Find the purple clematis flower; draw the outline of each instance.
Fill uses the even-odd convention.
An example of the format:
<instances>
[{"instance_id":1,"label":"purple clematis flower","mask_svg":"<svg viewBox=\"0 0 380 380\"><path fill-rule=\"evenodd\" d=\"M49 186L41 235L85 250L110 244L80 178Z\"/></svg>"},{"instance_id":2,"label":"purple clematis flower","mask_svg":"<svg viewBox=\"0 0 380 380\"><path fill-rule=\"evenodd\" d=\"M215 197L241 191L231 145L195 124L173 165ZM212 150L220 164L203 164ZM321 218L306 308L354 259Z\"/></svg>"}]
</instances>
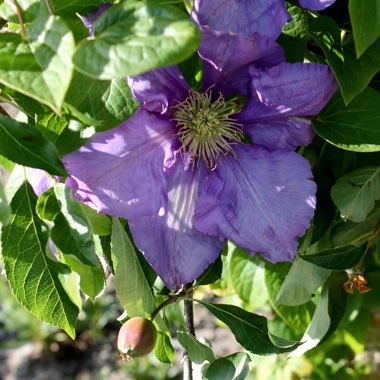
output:
<instances>
[{"instance_id":1,"label":"purple clematis flower","mask_svg":"<svg viewBox=\"0 0 380 380\"><path fill-rule=\"evenodd\" d=\"M299 0L299 2L302 7L317 11L322 10L333 4L336 0Z\"/></svg>"},{"instance_id":2,"label":"purple clematis flower","mask_svg":"<svg viewBox=\"0 0 380 380\"><path fill-rule=\"evenodd\" d=\"M136 244L170 289L177 290L184 284L194 281L218 256L228 238L251 253L259 252L267 259L273 262L292 260L296 252L297 238L303 235L313 215L316 188L308 162L293 151L297 146L310 143L313 135L309 120L302 117L317 114L337 88L335 80L327 66L314 64L294 64L280 63L284 60L282 49L270 39L256 34L254 40L235 34L202 28L203 38L198 51L204 62L203 90L199 92L190 89L177 66L161 68L128 79L133 94L142 104L133 116L116 128L96 135L84 146L64 158L65 168L71 176L75 196L100 212L127 219ZM245 105L239 112L239 104L236 98L227 98L236 93L249 97ZM243 136L249 137L253 143L243 143Z\"/></svg>"},{"instance_id":3,"label":"purple clematis flower","mask_svg":"<svg viewBox=\"0 0 380 380\"><path fill-rule=\"evenodd\" d=\"M292 20L286 9L285 2L273 0L195 0L192 11L192 19L201 27L207 27L214 30L227 31L242 35L251 38L257 33L275 40L280 34L285 23Z\"/></svg>"}]
</instances>

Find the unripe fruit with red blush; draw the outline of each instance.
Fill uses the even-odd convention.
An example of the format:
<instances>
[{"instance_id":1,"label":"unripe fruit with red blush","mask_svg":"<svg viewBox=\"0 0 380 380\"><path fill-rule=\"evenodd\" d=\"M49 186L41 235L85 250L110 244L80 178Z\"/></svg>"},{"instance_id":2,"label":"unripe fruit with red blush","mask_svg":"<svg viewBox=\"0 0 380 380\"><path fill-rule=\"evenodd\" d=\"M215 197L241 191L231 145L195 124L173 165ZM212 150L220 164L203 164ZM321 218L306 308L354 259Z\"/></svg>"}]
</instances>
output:
<instances>
[{"instance_id":1,"label":"unripe fruit with red blush","mask_svg":"<svg viewBox=\"0 0 380 380\"><path fill-rule=\"evenodd\" d=\"M153 323L148 319L141 317L135 317L126 321L122 326L119 331L117 343L118 349L123 360L128 360L132 358L146 355L154 349L157 339L157 332Z\"/></svg>"}]
</instances>

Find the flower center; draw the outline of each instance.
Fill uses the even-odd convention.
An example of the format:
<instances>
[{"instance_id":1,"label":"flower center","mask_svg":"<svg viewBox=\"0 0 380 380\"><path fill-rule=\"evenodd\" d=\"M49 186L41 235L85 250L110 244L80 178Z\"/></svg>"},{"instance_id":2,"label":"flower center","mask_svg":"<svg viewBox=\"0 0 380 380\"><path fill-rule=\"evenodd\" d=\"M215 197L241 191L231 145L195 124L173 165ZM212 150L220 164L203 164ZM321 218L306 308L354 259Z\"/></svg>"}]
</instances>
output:
<instances>
[{"instance_id":1,"label":"flower center","mask_svg":"<svg viewBox=\"0 0 380 380\"><path fill-rule=\"evenodd\" d=\"M229 117L233 114L236 106L233 100L225 101L222 94L214 101L212 99L212 94L210 90L205 93L192 92L190 89L188 98L174 106L173 118L177 123L178 131L177 135L182 144L180 152L189 154L194 165L198 165L201 157L210 171L215 167L221 155L225 156L229 153L235 154L231 147L242 139L242 125Z\"/></svg>"}]
</instances>

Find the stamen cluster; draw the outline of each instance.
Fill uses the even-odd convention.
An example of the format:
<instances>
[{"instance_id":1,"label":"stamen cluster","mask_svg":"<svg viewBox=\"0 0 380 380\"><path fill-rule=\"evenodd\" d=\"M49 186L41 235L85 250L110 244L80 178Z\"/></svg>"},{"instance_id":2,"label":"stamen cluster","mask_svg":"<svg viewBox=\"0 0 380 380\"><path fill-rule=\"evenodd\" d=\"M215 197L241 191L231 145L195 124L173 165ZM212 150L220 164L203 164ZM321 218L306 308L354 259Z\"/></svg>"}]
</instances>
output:
<instances>
[{"instance_id":1,"label":"stamen cluster","mask_svg":"<svg viewBox=\"0 0 380 380\"><path fill-rule=\"evenodd\" d=\"M230 118L231 114L235 113L234 109L236 105L233 100L226 101L221 93L216 100L212 100L212 93L210 90L204 93L193 92L190 89L188 98L174 107L173 118L177 123L178 131L177 135L182 144L181 153L189 154L192 160L193 166L198 165L201 157L210 171L216 167L217 162L221 155L225 156L229 153L235 155L232 146L242 139L242 125Z\"/></svg>"}]
</instances>

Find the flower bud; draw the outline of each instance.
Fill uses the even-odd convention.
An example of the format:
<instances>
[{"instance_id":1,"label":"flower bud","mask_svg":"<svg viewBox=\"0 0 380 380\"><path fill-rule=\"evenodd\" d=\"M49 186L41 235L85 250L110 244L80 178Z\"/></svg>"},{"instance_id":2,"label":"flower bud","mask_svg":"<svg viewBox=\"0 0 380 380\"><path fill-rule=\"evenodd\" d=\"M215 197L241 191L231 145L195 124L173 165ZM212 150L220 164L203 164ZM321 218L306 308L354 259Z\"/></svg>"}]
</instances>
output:
<instances>
[{"instance_id":1,"label":"flower bud","mask_svg":"<svg viewBox=\"0 0 380 380\"><path fill-rule=\"evenodd\" d=\"M122 359L127 360L131 358L147 355L149 353L154 349L157 338L157 332L153 323L148 319L140 317L135 317L126 321L120 329L119 331L117 343L118 349L121 355Z\"/></svg>"}]
</instances>

